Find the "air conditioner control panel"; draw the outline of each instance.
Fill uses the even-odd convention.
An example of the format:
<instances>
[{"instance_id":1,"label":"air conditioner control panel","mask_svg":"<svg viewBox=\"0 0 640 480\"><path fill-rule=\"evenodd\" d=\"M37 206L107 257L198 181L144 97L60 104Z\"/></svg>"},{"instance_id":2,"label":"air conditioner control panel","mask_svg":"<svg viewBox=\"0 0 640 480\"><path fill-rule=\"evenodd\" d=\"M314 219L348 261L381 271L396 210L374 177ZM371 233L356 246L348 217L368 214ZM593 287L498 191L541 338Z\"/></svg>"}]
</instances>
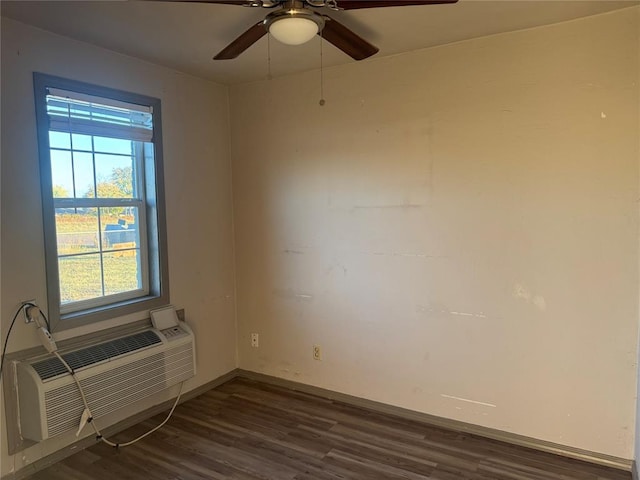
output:
<instances>
[{"instance_id":1,"label":"air conditioner control panel","mask_svg":"<svg viewBox=\"0 0 640 480\"><path fill-rule=\"evenodd\" d=\"M171 305L169 305L162 308L150 311L151 320L154 327L170 342L188 336L192 335L190 328L183 322L178 319L175 308Z\"/></svg>"},{"instance_id":2,"label":"air conditioner control panel","mask_svg":"<svg viewBox=\"0 0 640 480\"><path fill-rule=\"evenodd\" d=\"M189 333L179 325L167 328L160 331L165 337L168 341L172 341L189 335Z\"/></svg>"}]
</instances>

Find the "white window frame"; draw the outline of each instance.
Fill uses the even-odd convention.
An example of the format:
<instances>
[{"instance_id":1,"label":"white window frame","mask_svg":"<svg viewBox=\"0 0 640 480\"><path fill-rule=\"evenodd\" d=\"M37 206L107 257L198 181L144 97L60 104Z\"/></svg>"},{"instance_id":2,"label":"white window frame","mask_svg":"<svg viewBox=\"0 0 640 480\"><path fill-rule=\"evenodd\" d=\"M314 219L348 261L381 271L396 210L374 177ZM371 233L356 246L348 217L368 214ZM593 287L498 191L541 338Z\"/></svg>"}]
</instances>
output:
<instances>
[{"instance_id":1,"label":"white window frame","mask_svg":"<svg viewBox=\"0 0 640 480\"><path fill-rule=\"evenodd\" d=\"M43 214L44 240L47 281L48 312L53 330L60 330L150 309L169 303L168 270L162 153L161 104L159 99L34 72L34 85L38 136ZM60 91L73 92L73 98L102 100L107 105L137 106L152 113L153 131L141 132L142 137L154 145L152 154L145 149L142 143L136 143L135 162L136 187L143 190L134 193L134 198L119 199L113 198L54 198L53 191L49 137L49 130L60 130L60 126L52 127L58 120L47 113L46 95L59 95ZM142 288L125 292L65 304L61 304L55 212L57 208L89 208L128 206L138 207L138 225L140 244L140 269ZM82 119L67 130L82 134L83 123ZM113 136L106 132L100 136Z\"/></svg>"}]
</instances>

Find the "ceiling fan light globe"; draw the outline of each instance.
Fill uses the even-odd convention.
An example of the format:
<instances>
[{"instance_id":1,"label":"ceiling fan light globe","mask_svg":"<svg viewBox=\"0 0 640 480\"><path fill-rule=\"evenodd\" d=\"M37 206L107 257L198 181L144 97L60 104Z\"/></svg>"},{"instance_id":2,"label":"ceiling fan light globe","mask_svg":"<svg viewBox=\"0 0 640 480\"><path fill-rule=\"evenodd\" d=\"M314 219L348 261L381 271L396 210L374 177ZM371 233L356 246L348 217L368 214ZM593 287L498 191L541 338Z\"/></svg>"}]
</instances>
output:
<instances>
[{"instance_id":1,"label":"ceiling fan light globe","mask_svg":"<svg viewBox=\"0 0 640 480\"><path fill-rule=\"evenodd\" d=\"M269 26L269 32L274 38L282 43L289 45L301 45L311 40L318 32L319 28L318 24L309 18L293 17L283 17L275 20Z\"/></svg>"}]
</instances>

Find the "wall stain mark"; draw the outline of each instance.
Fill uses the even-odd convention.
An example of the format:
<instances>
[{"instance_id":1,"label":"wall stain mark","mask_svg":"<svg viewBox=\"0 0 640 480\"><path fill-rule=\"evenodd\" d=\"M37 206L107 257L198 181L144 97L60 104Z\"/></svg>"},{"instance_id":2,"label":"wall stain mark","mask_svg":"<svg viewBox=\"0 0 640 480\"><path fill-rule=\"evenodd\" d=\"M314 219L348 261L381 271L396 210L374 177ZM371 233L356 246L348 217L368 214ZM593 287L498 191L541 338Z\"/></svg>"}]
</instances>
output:
<instances>
[{"instance_id":1,"label":"wall stain mark","mask_svg":"<svg viewBox=\"0 0 640 480\"><path fill-rule=\"evenodd\" d=\"M277 297L290 300L303 301L309 301L313 300L313 295L307 293L295 291L290 289L274 289L272 293Z\"/></svg>"},{"instance_id":2,"label":"wall stain mark","mask_svg":"<svg viewBox=\"0 0 640 480\"><path fill-rule=\"evenodd\" d=\"M371 255L378 256L390 256L401 257L422 258L446 258L448 257L437 255L433 255L420 253L406 252L362 252L367 253Z\"/></svg>"},{"instance_id":3,"label":"wall stain mark","mask_svg":"<svg viewBox=\"0 0 640 480\"><path fill-rule=\"evenodd\" d=\"M413 209L418 209L423 207L423 204L389 204L387 205L356 205L352 208L356 210L373 209L400 209L404 210Z\"/></svg>"},{"instance_id":4,"label":"wall stain mark","mask_svg":"<svg viewBox=\"0 0 640 480\"><path fill-rule=\"evenodd\" d=\"M479 405L493 408L497 408L498 407L494 404L472 400L445 394L441 394L441 397L460 401Z\"/></svg>"},{"instance_id":5,"label":"wall stain mark","mask_svg":"<svg viewBox=\"0 0 640 480\"><path fill-rule=\"evenodd\" d=\"M541 295L536 295L531 292L529 288L522 284L516 283L513 289L513 296L514 298L523 300L526 303L531 303L541 311L543 312L546 311L547 306L545 298Z\"/></svg>"},{"instance_id":6,"label":"wall stain mark","mask_svg":"<svg viewBox=\"0 0 640 480\"><path fill-rule=\"evenodd\" d=\"M441 308L430 306L416 305L416 311L420 313L440 314L447 315L451 315L465 317L485 319L490 317L482 312L477 313L467 312L451 311L445 308Z\"/></svg>"}]
</instances>

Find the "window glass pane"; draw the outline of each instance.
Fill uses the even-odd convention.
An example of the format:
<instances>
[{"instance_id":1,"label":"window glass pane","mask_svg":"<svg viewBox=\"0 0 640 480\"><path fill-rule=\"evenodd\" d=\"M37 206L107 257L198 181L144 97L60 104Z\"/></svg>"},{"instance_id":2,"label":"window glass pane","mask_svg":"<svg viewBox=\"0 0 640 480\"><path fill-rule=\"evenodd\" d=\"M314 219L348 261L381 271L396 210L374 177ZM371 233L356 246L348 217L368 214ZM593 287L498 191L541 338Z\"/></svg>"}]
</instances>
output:
<instances>
[{"instance_id":1,"label":"window glass pane","mask_svg":"<svg viewBox=\"0 0 640 480\"><path fill-rule=\"evenodd\" d=\"M86 253L99 251L100 246L98 232L99 232L98 223L97 208L85 208L79 209L58 208L55 215L58 255L64 255Z\"/></svg>"},{"instance_id":2,"label":"window glass pane","mask_svg":"<svg viewBox=\"0 0 640 480\"><path fill-rule=\"evenodd\" d=\"M104 207L100 209L103 238L103 250L114 250L137 248L140 246L140 239L138 226L136 220L138 213L136 207Z\"/></svg>"},{"instance_id":3,"label":"window glass pane","mask_svg":"<svg viewBox=\"0 0 640 480\"><path fill-rule=\"evenodd\" d=\"M73 154L74 180L75 180L76 198L95 198L94 187L94 179L93 156L91 153L74 151Z\"/></svg>"},{"instance_id":4,"label":"window glass pane","mask_svg":"<svg viewBox=\"0 0 640 480\"><path fill-rule=\"evenodd\" d=\"M96 173L98 181L98 197L103 198L133 198L133 179L132 158L127 156L100 154L95 154Z\"/></svg>"},{"instance_id":5,"label":"window glass pane","mask_svg":"<svg viewBox=\"0 0 640 480\"><path fill-rule=\"evenodd\" d=\"M50 154L51 158L52 188L53 196L59 198L64 198L73 197L73 174L71 158L71 154L69 151L51 150Z\"/></svg>"},{"instance_id":6,"label":"window glass pane","mask_svg":"<svg viewBox=\"0 0 640 480\"><path fill-rule=\"evenodd\" d=\"M113 138L94 136L94 148L96 152L112 153L116 154L131 155L132 153L132 141L130 140L117 139Z\"/></svg>"},{"instance_id":7,"label":"window glass pane","mask_svg":"<svg viewBox=\"0 0 640 480\"><path fill-rule=\"evenodd\" d=\"M69 133L63 132L49 131L49 138L50 148L55 148L70 149L71 147L70 142L70 138Z\"/></svg>"},{"instance_id":8,"label":"window glass pane","mask_svg":"<svg viewBox=\"0 0 640 480\"><path fill-rule=\"evenodd\" d=\"M109 295L126 292L142 288L139 249L136 248L132 249L123 249L120 251L107 253L103 253L105 295Z\"/></svg>"},{"instance_id":9,"label":"window glass pane","mask_svg":"<svg viewBox=\"0 0 640 480\"><path fill-rule=\"evenodd\" d=\"M136 220L138 213L138 207L114 207L110 208L101 208L101 216L103 223L103 250L116 250L111 252L106 252L103 256L105 294L109 295L143 288L142 281L142 270L140 260L140 233Z\"/></svg>"},{"instance_id":10,"label":"window glass pane","mask_svg":"<svg viewBox=\"0 0 640 480\"><path fill-rule=\"evenodd\" d=\"M102 279L100 254L87 255L67 257L60 257L58 263L59 267L60 289L61 304L83 300L91 299L102 296Z\"/></svg>"},{"instance_id":11,"label":"window glass pane","mask_svg":"<svg viewBox=\"0 0 640 480\"><path fill-rule=\"evenodd\" d=\"M90 135L74 134L72 136L73 145L73 149L76 150L92 151L92 139Z\"/></svg>"}]
</instances>

